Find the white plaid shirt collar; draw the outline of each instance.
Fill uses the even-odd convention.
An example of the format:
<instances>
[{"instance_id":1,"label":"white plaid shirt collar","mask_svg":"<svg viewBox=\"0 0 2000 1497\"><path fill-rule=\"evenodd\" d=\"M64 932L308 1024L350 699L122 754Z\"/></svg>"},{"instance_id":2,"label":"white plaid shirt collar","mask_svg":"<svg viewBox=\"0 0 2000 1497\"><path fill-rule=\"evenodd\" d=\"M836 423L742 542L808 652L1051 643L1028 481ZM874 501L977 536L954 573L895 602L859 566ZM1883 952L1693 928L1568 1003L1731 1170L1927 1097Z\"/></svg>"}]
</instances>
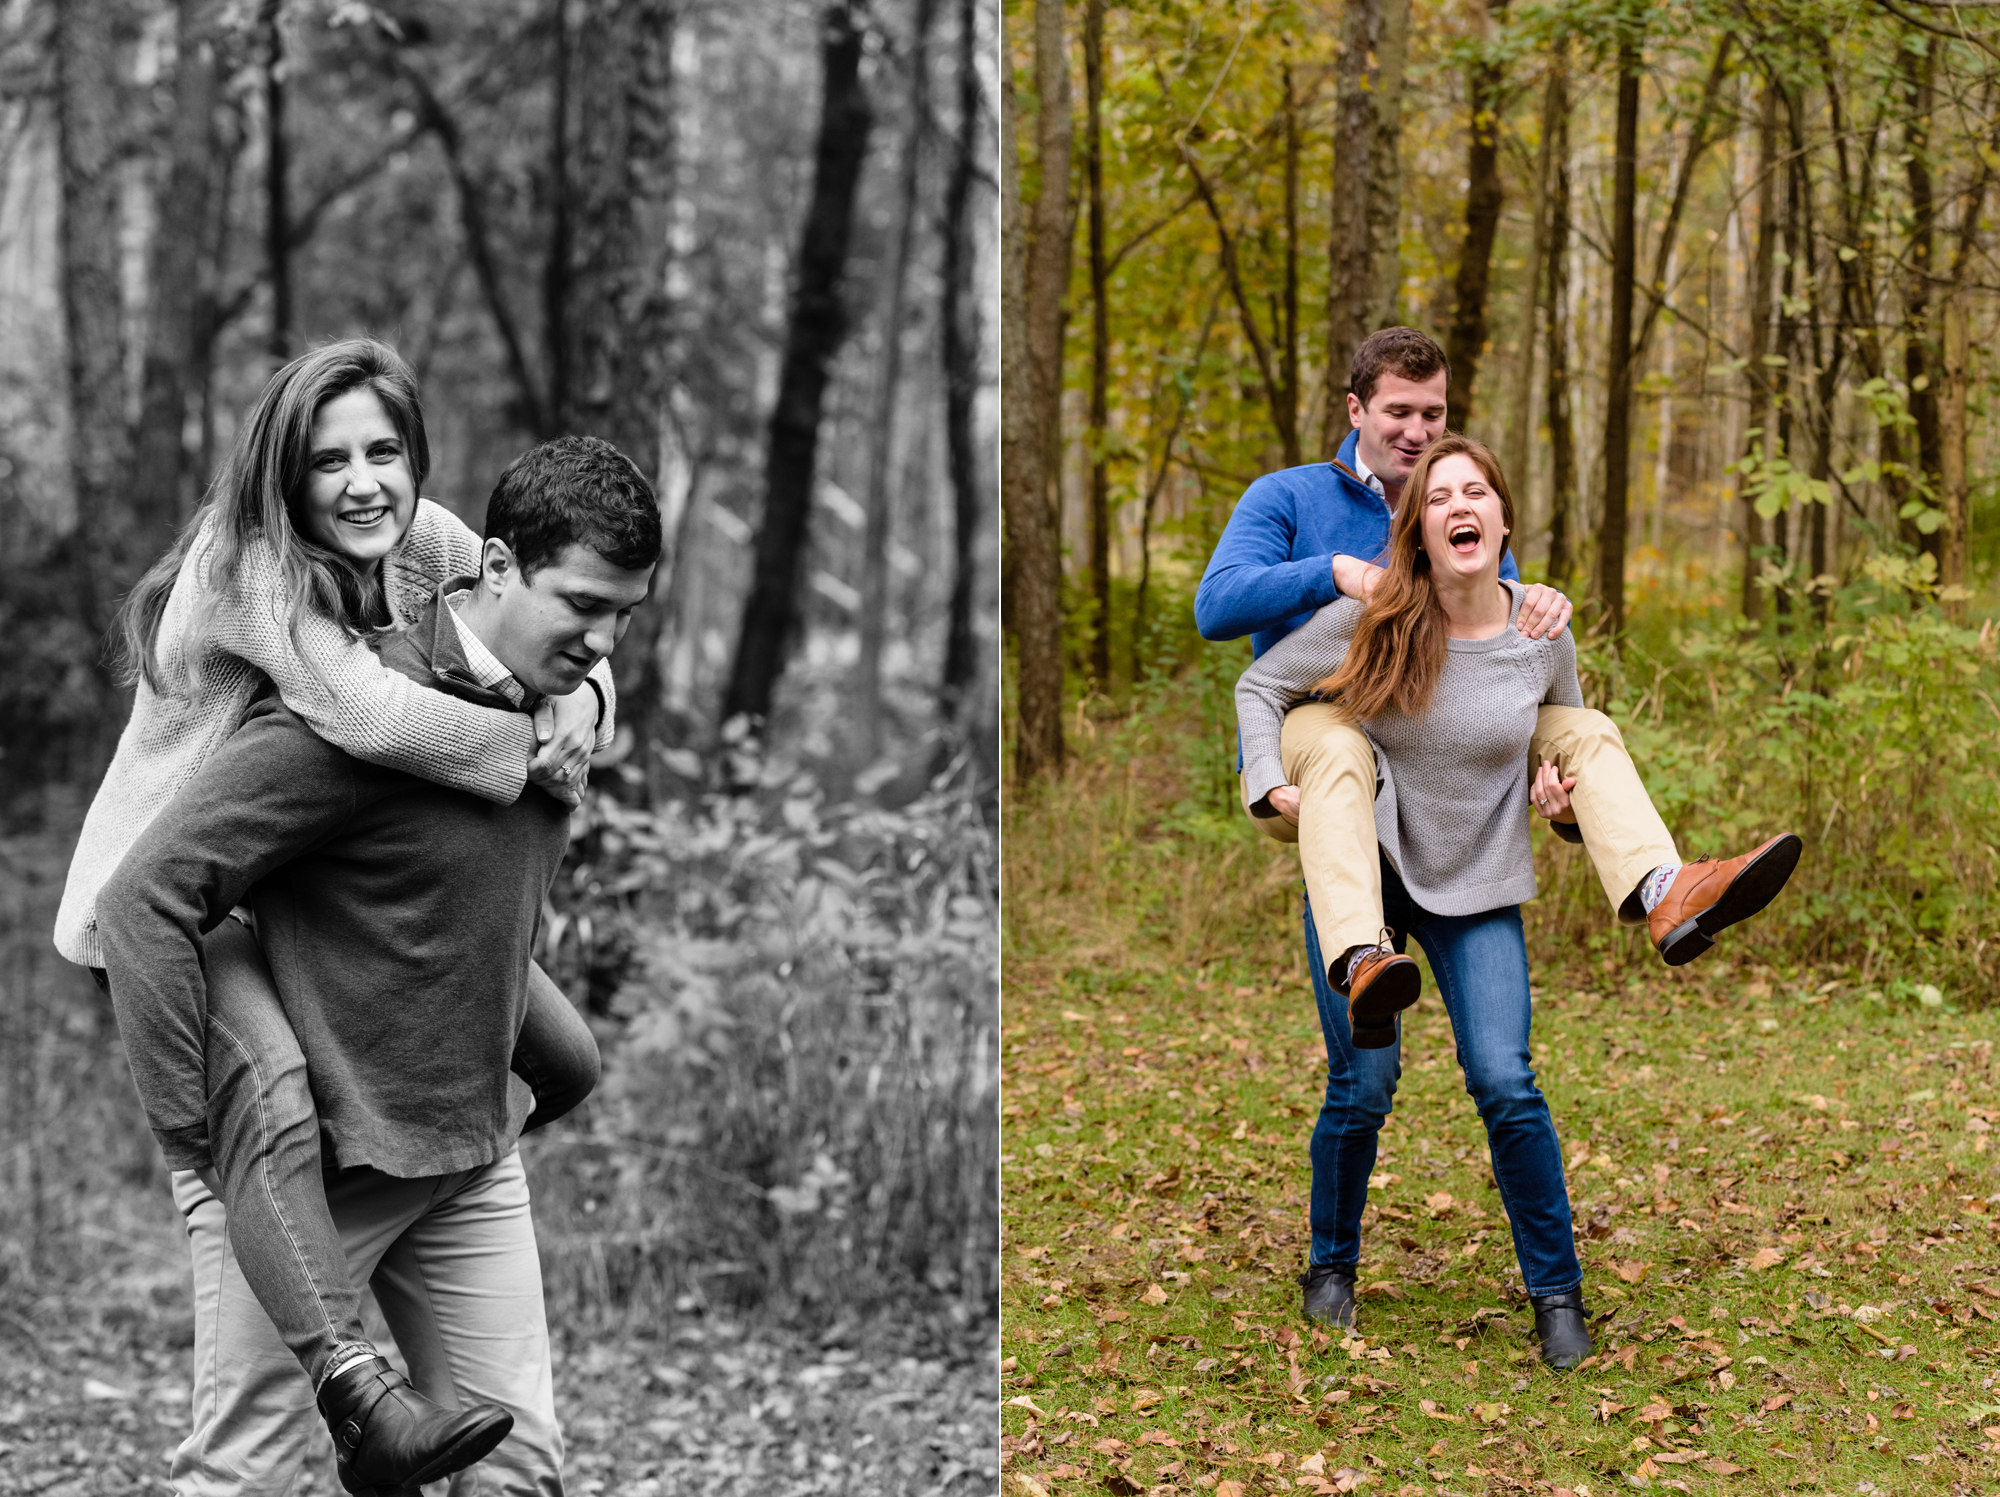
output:
<instances>
[{"instance_id":1,"label":"white plaid shirt collar","mask_svg":"<svg viewBox=\"0 0 2000 1497\"><path fill-rule=\"evenodd\" d=\"M473 677L481 686L497 692L517 708L524 705L527 695L524 687L494 655L461 616L462 607L472 594L469 588L447 595L445 602Z\"/></svg>"}]
</instances>

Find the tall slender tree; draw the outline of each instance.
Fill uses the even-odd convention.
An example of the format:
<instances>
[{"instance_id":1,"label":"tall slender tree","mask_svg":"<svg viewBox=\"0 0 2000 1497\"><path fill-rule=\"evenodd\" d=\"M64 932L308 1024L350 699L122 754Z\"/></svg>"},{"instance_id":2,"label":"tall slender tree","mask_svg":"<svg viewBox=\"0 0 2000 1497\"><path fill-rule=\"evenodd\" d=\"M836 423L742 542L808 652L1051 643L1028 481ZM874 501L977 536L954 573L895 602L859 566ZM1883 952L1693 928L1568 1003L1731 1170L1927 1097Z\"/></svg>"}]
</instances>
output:
<instances>
[{"instance_id":1,"label":"tall slender tree","mask_svg":"<svg viewBox=\"0 0 2000 1497\"><path fill-rule=\"evenodd\" d=\"M1487 304L1492 252L1504 204L1499 147L1500 121L1504 75L1490 34L1480 55L1467 72L1469 112L1465 233L1454 285L1454 307L1446 345L1451 374L1447 400L1447 427L1463 431L1471 420L1477 377L1487 338ZM1508 0L1487 0L1484 19L1489 30L1504 21Z\"/></svg>"},{"instance_id":2,"label":"tall slender tree","mask_svg":"<svg viewBox=\"0 0 2000 1497\"><path fill-rule=\"evenodd\" d=\"M1625 566L1633 379L1632 336L1636 264L1636 158L1641 64L1640 17L1628 11L1619 21L1612 213L1612 244L1604 438L1604 487L1598 531L1596 595L1601 611L1599 626L1615 640L1623 633L1625 604Z\"/></svg>"},{"instance_id":3,"label":"tall slender tree","mask_svg":"<svg viewBox=\"0 0 2000 1497\"><path fill-rule=\"evenodd\" d=\"M798 621L797 599L808 530L820 424L830 363L848 331L841 289L850 243L856 195L873 117L860 70L865 42L857 0L831 0L822 13L822 92L811 197L803 228L776 401L770 421L763 515L755 543L752 584L745 601L737 649L724 701L724 716L766 720Z\"/></svg>"},{"instance_id":4,"label":"tall slender tree","mask_svg":"<svg viewBox=\"0 0 2000 1497\"><path fill-rule=\"evenodd\" d=\"M977 0L959 0L956 45L956 135L946 193L940 315L945 386L947 462L952 494L952 588L948 607L946 644L941 685L945 716L965 726L980 722L979 704L970 699L980 675L974 614L979 578L976 564L977 542L984 510L973 419L978 376L978 344L973 287L974 260L972 190L981 169L982 114L977 51Z\"/></svg>"},{"instance_id":5,"label":"tall slender tree","mask_svg":"<svg viewBox=\"0 0 2000 1497\"><path fill-rule=\"evenodd\" d=\"M1403 83L1409 31L1409 0L1346 0L1339 63L1330 223L1327 350L1328 390L1322 434L1322 455L1331 458L1350 428L1335 385L1360 340L1393 320L1398 269L1397 227L1401 202L1400 138Z\"/></svg>"},{"instance_id":6,"label":"tall slender tree","mask_svg":"<svg viewBox=\"0 0 2000 1497\"><path fill-rule=\"evenodd\" d=\"M1747 471L1739 474L1738 487L1742 533L1742 576L1741 609L1745 620L1754 624L1762 618L1763 591L1758 584L1763 534L1749 475L1775 456L1771 423L1774 394L1772 367L1765 362L1771 353L1771 316L1777 235L1775 181L1778 169L1777 92L1768 81L1762 90L1758 126L1757 191L1757 225L1748 313L1746 378L1749 410L1744 455Z\"/></svg>"},{"instance_id":7,"label":"tall slender tree","mask_svg":"<svg viewBox=\"0 0 2000 1497\"><path fill-rule=\"evenodd\" d=\"M1083 45L1086 77L1086 121L1085 154L1088 200L1088 260L1092 310L1088 448L1089 464L1088 512L1091 584L1093 604L1090 667L1101 691L1110 682L1110 514L1108 492L1109 381L1110 377L1109 275L1106 257L1103 184L1102 107L1104 89L1103 0L1085 0Z\"/></svg>"},{"instance_id":8,"label":"tall slender tree","mask_svg":"<svg viewBox=\"0 0 2000 1497\"><path fill-rule=\"evenodd\" d=\"M1547 418L1551 432L1550 481L1551 498L1547 576L1552 585L1566 586L1574 563L1570 526L1576 499L1576 461L1568 369L1568 343L1570 314L1569 247L1571 196L1569 157L1568 39L1559 36L1552 59L1546 115L1554 138L1548 233L1548 310L1545 347Z\"/></svg>"}]
</instances>

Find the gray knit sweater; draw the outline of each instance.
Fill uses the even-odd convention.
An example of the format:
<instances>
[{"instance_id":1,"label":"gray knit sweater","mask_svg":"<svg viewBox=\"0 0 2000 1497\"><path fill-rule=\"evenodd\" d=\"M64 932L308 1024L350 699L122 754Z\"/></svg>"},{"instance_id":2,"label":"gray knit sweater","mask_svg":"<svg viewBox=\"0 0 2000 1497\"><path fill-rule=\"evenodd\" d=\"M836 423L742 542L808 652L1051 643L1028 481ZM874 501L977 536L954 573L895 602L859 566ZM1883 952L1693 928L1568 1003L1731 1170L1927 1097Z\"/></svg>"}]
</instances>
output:
<instances>
[{"instance_id":1,"label":"gray knit sweater","mask_svg":"<svg viewBox=\"0 0 2000 1497\"><path fill-rule=\"evenodd\" d=\"M1375 810L1379 845L1418 905L1436 915L1467 915L1525 902L1536 894L1528 828L1528 750L1541 704L1582 706L1572 634L1529 641L1515 627L1524 589L1503 580L1512 597L1508 627L1486 640L1450 639L1445 666L1426 714L1415 720L1393 710L1361 726L1375 748L1378 782ZM1341 665L1361 613L1360 601L1344 598L1320 608L1311 619L1258 659L1236 684L1246 795L1255 814L1273 814L1266 802L1270 790L1289 783L1280 758L1283 715Z\"/></svg>"}]
</instances>

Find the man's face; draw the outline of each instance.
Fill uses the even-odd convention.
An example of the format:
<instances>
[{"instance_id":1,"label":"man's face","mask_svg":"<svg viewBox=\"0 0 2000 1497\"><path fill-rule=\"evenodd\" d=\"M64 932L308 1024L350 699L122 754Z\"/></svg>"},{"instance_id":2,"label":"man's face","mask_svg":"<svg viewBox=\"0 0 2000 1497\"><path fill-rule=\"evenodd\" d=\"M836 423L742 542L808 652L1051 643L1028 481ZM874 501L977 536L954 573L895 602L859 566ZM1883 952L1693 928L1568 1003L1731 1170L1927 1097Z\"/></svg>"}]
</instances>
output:
<instances>
[{"instance_id":1,"label":"man's face","mask_svg":"<svg viewBox=\"0 0 2000 1497\"><path fill-rule=\"evenodd\" d=\"M527 579L502 541L486 540L479 588L485 596L481 619L483 642L523 685L538 693L560 696L575 690L594 666L610 654L627 627L633 609L646 598L654 568L625 569L610 562L585 545L574 543Z\"/></svg>"},{"instance_id":2,"label":"man's face","mask_svg":"<svg viewBox=\"0 0 2000 1497\"><path fill-rule=\"evenodd\" d=\"M1441 371L1424 381L1414 381L1393 372L1382 373L1365 408L1352 392L1347 397L1351 423L1358 432L1358 455L1370 471L1380 477L1393 497L1426 447L1444 432L1448 373Z\"/></svg>"}]
</instances>

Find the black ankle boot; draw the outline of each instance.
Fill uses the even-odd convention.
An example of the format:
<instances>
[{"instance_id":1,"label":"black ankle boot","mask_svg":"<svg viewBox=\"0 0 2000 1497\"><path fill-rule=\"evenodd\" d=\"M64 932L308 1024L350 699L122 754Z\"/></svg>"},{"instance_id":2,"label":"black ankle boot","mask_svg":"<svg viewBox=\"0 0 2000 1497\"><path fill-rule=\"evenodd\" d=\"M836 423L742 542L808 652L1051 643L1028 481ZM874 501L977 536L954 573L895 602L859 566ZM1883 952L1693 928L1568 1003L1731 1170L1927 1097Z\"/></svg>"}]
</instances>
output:
<instances>
[{"instance_id":1,"label":"black ankle boot","mask_svg":"<svg viewBox=\"0 0 2000 1497\"><path fill-rule=\"evenodd\" d=\"M467 1467L490 1453L511 1430L513 1416L495 1405L481 1405L465 1411L443 1409L421 1395L382 1357L357 1358L324 1383L318 1395L318 1405L335 1443L339 1478L348 1493L362 1493L420 1486Z\"/></svg>"},{"instance_id":2,"label":"black ankle boot","mask_svg":"<svg viewBox=\"0 0 2000 1497\"><path fill-rule=\"evenodd\" d=\"M1594 1347L1587 1328L1588 1312L1581 1298L1580 1289L1562 1294L1529 1298L1535 1313L1535 1326L1541 1347L1541 1361L1552 1370L1565 1371L1573 1368L1592 1354Z\"/></svg>"},{"instance_id":3,"label":"black ankle boot","mask_svg":"<svg viewBox=\"0 0 2000 1497\"><path fill-rule=\"evenodd\" d=\"M1342 1328L1352 1327L1356 1317L1355 1273L1329 1265L1310 1265L1307 1273L1297 1280L1304 1290L1304 1316L1309 1321Z\"/></svg>"}]
</instances>

